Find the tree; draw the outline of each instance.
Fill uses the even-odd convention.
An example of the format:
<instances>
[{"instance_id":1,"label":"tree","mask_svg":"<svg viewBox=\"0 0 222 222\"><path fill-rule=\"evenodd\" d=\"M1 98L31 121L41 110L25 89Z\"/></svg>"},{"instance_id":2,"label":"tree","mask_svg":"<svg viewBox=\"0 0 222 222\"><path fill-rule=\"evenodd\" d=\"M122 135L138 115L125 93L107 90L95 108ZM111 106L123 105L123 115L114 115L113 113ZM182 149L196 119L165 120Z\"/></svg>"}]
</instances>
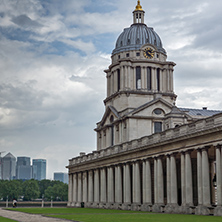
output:
<instances>
[{"instance_id":1,"label":"tree","mask_svg":"<svg viewBox=\"0 0 222 222\"><path fill-rule=\"evenodd\" d=\"M52 186L48 187L45 191L45 197L49 200L50 200L52 196L53 200L57 200L66 201L68 200L68 185L63 183L59 181L58 181Z\"/></svg>"},{"instance_id":2,"label":"tree","mask_svg":"<svg viewBox=\"0 0 222 222\"><path fill-rule=\"evenodd\" d=\"M45 194L45 190L49 187L52 186L52 181L45 179L44 180L38 181L39 191L40 191L39 198L43 198L41 197Z\"/></svg>"},{"instance_id":3,"label":"tree","mask_svg":"<svg viewBox=\"0 0 222 222\"><path fill-rule=\"evenodd\" d=\"M24 200L30 201L31 200L38 198L40 193L38 183L36 180L32 179L32 180L25 181L22 185L23 189Z\"/></svg>"},{"instance_id":4,"label":"tree","mask_svg":"<svg viewBox=\"0 0 222 222\"><path fill-rule=\"evenodd\" d=\"M0 197L4 199L5 200L6 200L8 195L8 200L13 200L14 198L17 199L22 195L22 186L21 188L22 181L18 180L13 180L9 181L7 180L4 180L0 181Z\"/></svg>"}]
</instances>

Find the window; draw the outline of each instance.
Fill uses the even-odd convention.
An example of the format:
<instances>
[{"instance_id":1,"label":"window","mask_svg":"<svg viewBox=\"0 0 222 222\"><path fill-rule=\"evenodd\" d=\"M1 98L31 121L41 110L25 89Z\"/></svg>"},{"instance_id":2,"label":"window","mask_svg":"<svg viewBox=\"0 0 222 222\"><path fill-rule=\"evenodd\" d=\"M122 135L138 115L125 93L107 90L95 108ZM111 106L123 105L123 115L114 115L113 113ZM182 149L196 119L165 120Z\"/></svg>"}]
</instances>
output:
<instances>
[{"instance_id":1,"label":"window","mask_svg":"<svg viewBox=\"0 0 222 222\"><path fill-rule=\"evenodd\" d=\"M137 51L136 56L140 56L140 53L138 52Z\"/></svg>"},{"instance_id":2,"label":"window","mask_svg":"<svg viewBox=\"0 0 222 222\"><path fill-rule=\"evenodd\" d=\"M160 69L158 67L157 72L157 91L160 91Z\"/></svg>"},{"instance_id":3,"label":"window","mask_svg":"<svg viewBox=\"0 0 222 222\"><path fill-rule=\"evenodd\" d=\"M113 124L112 124L111 129L111 144L109 145L113 146L114 144L114 128ZM113 114L110 118L110 123L111 123L113 123L114 119Z\"/></svg>"},{"instance_id":4,"label":"window","mask_svg":"<svg viewBox=\"0 0 222 222\"><path fill-rule=\"evenodd\" d=\"M152 89L152 81L151 72L151 68L149 67L147 67L147 89L150 90Z\"/></svg>"},{"instance_id":5,"label":"window","mask_svg":"<svg viewBox=\"0 0 222 222\"><path fill-rule=\"evenodd\" d=\"M127 52L126 57L129 57L129 53L128 54Z\"/></svg>"},{"instance_id":6,"label":"window","mask_svg":"<svg viewBox=\"0 0 222 222\"><path fill-rule=\"evenodd\" d=\"M118 57L119 60L121 58L119 54Z\"/></svg>"},{"instance_id":7,"label":"window","mask_svg":"<svg viewBox=\"0 0 222 222\"><path fill-rule=\"evenodd\" d=\"M162 132L162 122L154 122L154 133L157 133Z\"/></svg>"},{"instance_id":8,"label":"window","mask_svg":"<svg viewBox=\"0 0 222 222\"><path fill-rule=\"evenodd\" d=\"M120 69L118 69L117 72L117 91L121 90L120 89Z\"/></svg>"},{"instance_id":9,"label":"window","mask_svg":"<svg viewBox=\"0 0 222 222\"><path fill-rule=\"evenodd\" d=\"M162 110L160 109L155 109L154 112L156 115L161 115L162 114Z\"/></svg>"},{"instance_id":10,"label":"window","mask_svg":"<svg viewBox=\"0 0 222 222\"><path fill-rule=\"evenodd\" d=\"M141 67L137 66L136 69L136 89L141 89Z\"/></svg>"}]
</instances>

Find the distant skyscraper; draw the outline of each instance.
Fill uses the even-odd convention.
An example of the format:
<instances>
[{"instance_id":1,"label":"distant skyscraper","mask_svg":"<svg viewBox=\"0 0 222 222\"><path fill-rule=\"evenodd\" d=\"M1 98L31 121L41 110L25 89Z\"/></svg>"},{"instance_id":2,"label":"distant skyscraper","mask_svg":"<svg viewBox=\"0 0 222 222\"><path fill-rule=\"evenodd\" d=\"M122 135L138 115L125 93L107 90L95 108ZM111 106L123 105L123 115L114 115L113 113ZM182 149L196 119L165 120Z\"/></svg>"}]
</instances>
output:
<instances>
[{"instance_id":1,"label":"distant skyscraper","mask_svg":"<svg viewBox=\"0 0 222 222\"><path fill-rule=\"evenodd\" d=\"M44 159L33 159L32 163L33 167L33 178L39 180L47 179L46 178L46 160Z\"/></svg>"},{"instance_id":2,"label":"distant skyscraper","mask_svg":"<svg viewBox=\"0 0 222 222\"><path fill-rule=\"evenodd\" d=\"M28 180L32 178L32 168L30 164L30 157L17 157L17 161L16 176L17 179Z\"/></svg>"},{"instance_id":3,"label":"distant skyscraper","mask_svg":"<svg viewBox=\"0 0 222 222\"><path fill-rule=\"evenodd\" d=\"M54 175L54 180L56 180L60 181L64 183L67 183L68 185L68 173L55 172Z\"/></svg>"},{"instance_id":4,"label":"distant skyscraper","mask_svg":"<svg viewBox=\"0 0 222 222\"><path fill-rule=\"evenodd\" d=\"M7 155L2 158L2 179L5 180L10 180L15 179L16 173L16 158L10 153L7 154Z\"/></svg>"}]
</instances>

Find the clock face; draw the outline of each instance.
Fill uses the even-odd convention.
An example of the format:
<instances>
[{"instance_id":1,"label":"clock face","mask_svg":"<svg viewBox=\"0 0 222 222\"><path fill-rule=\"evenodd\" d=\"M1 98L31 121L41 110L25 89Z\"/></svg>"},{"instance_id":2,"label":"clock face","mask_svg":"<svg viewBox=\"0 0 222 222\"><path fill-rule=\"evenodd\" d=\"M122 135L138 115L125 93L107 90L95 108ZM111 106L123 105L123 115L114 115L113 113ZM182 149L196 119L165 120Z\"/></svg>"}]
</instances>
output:
<instances>
[{"instance_id":1,"label":"clock face","mask_svg":"<svg viewBox=\"0 0 222 222\"><path fill-rule=\"evenodd\" d=\"M151 48L146 48L146 50L145 48L143 52L144 56L145 57L149 59L153 58L154 56L154 50Z\"/></svg>"}]
</instances>

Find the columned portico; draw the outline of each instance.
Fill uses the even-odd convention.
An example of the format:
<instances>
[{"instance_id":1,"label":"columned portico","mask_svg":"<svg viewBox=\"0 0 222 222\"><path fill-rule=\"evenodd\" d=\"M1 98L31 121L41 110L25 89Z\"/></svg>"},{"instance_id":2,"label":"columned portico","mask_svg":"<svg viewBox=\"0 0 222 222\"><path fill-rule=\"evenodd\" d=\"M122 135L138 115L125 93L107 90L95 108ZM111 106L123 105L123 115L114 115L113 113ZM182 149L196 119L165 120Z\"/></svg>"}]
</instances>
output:
<instances>
[{"instance_id":1,"label":"columned portico","mask_svg":"<svg viewBox=\"0 0 222 222\"><path fill-rule=\"evenodd\" d=\"M108 166L71 174L69 176L69 206L75 206L80 207L81 202L85 202L87 207L98 207L114 209L126 209L173 213L183 212L184 213L192 213L207 215L211 213L213 208L211 204L210 171L209 156L208 151L209 147L200 147L194 152L195 148L176 153L175 152L143 159L139 159ZM222 206L221 181L222 166L221 165L222 156L221 151L221 145L211 146L211 153L215 153L216 172L217 178L216 182L217 186L217 206L214 211L216 215L221 215ZM198 205L194 207L193 196L194 198L193 176L196 172L197 178ZM181 193L182 200L179 206L178 201L178 181L180 181ZM197 171L195 172L192 167L192 158L196 157ZM180 164L180 173L177 172L177 159ZM163 165L166 165L166 177L164 180L164 172ZM154 195L154 204L152 200L152 192ZM151 165L153 162L153 172ZM166 197L164 194L166 188Z\"/></svg>"}]
</instances>

